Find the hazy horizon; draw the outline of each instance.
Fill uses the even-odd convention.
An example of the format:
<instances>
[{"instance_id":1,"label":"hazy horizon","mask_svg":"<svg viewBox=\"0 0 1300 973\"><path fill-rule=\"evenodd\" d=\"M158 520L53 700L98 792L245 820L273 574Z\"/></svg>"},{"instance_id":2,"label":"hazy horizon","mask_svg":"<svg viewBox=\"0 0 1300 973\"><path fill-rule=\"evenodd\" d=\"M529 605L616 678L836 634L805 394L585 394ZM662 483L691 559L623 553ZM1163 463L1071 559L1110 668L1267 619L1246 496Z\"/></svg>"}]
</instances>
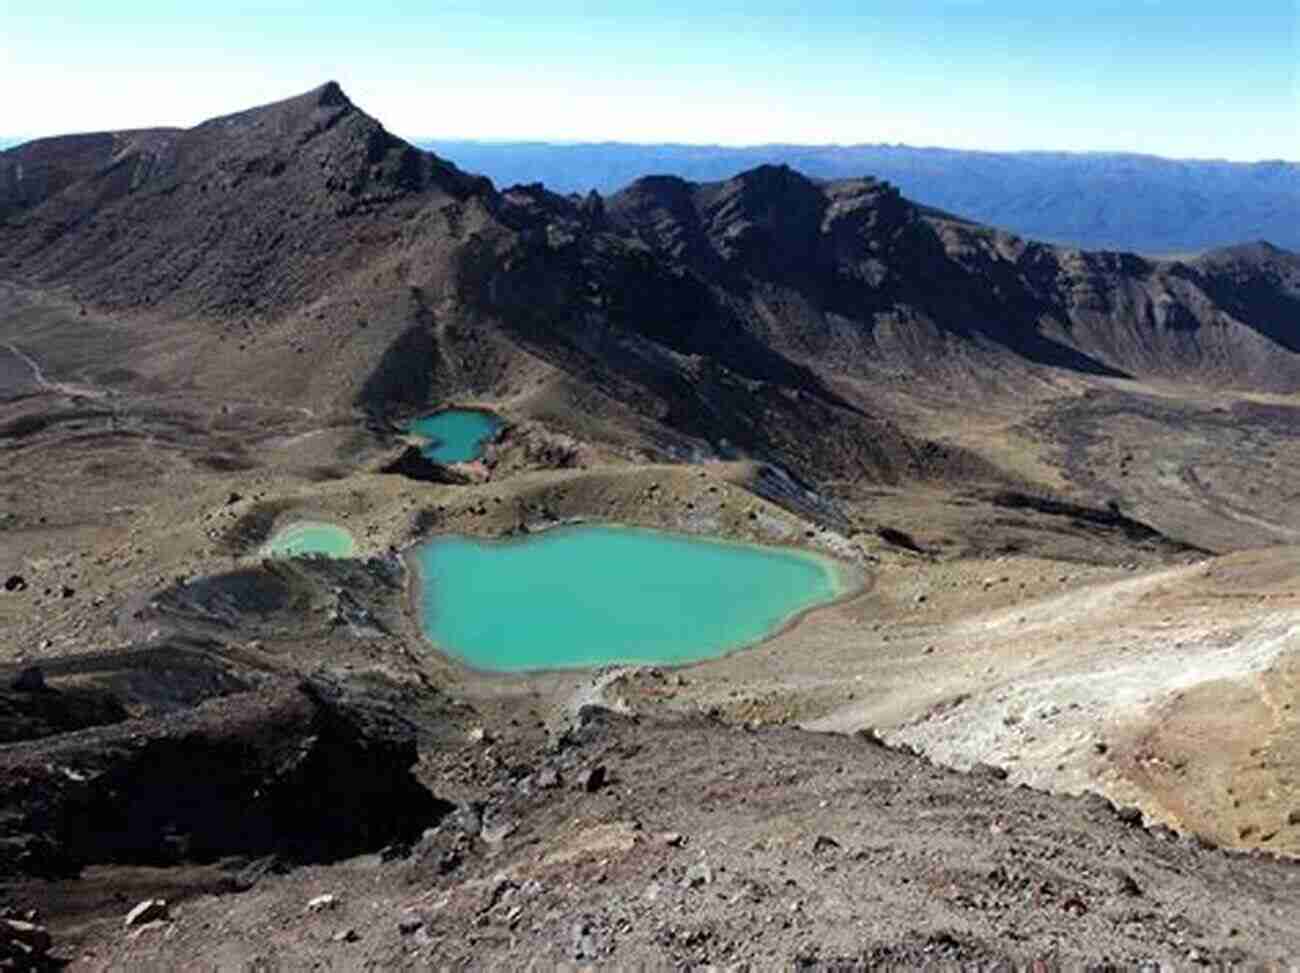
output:
<instances>
[{"instance_id":1,"label":"hazy horizon","mask_svg":"<svg viewBox=\"0 0 1300 973\"><path fill-rule=\"evenodd\" d=\"M570 147L605 146L629 148L672 148L731 151L761 150L771 148L785 148L807 150L847 150L863 148L1001 155L1130 157L1172 162L1241 165L1259 165L1280 164L1300 167L1300 154L1295 158L1268 158L1241 160L1218 157L1195 157L1162 155L1157 153L1116 150L1069 150L1046 147L1021 149L969 149L943 145L872 142L842 143L800 143L773 141L735 144L675 142L641 142L600 139L561 140L509 137L481 138L394 133L408 142L421 147L436 143L493 146L529 145L552 147ZM89 134L92 130L81 130L30 136L0 135L0 150L45 138L76 134Z\"/></svg>"},{"instance_id":2,"label":"hazy horizon","mask_svg":"<svg viewBox=\"0 0 1300 973\"><path fill-rule=\"evenodd\" d=\"M1016 149L964 148L947 145L894 142L840 142L806 143L772 141L734 144L669 141L647 142L594 139L564 140L502 137L490 138L469 138L452 135L412 135L395 133L408 142L418 145L437 143L494 146L529 145L561 147L613 146L631 148L656 148L711 149L723 151L758 150L772 148L790 148L812 150L848 150L862 148L911 150L993 155L1085 156L1130 157L1176 162L1221 163L1236 165L1254 165L1281 164L1300 167L1300 153L1294 158L1265 158L1245 160L1217 157L1170 156L1152 152L1099 149L1060 149L1049 147Z\"/></svg>"},{"instance_id":3,"label":"hazy horizon","mask_svg":"<svg viewBox=\"0 0 1300 973\"><path fill-rule=\"evenodd\" d=\"M770 145L903 145L983 151L1131 153L1181 159L1244 161L1290 160L1300 156L1300 91L1296 87L1298 6L1289 0L1262 0L1247 11L1211 2L1099 0L1083 12L1059 11L1026 1L931 0L913 3L825 0L812 9L775 0L695 6L674 0L598 4L561 0L541 12L520 0L505 0L486 11L464 0L438 4L378 3L363 10L337 0L243 4L234 8L181 8L164 0L139 0L128 9L100 2L72 0L58 8L8 10L0 51L0 87L41 93L39 98L10 99L0 123L6 137L27 139L79 131L192 125L211 117L290 96L335 77L359 105L395 132L414 139L507 142L670 144L734 147Z\"/></svg>"}]
</instances>

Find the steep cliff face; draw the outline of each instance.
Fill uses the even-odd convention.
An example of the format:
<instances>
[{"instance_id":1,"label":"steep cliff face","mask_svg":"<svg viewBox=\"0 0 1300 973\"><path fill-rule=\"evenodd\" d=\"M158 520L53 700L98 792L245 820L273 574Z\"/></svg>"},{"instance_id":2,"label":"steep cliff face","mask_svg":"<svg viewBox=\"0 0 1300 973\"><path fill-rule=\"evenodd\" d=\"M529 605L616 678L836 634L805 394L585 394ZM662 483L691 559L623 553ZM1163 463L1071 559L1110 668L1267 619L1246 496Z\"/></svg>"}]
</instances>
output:
<instances>
[{"instance_id":1,"label":"steep cliff face","mask_svg":"<svg viewBox=\"0 0 1300 973\"><path fill-rule=\"evenodd\" d=\"M1263 245L1213 252L1193 261L1148 261L1126 254L1092 253L1028 244L1009 252L987 242L998 235L984 230L978 242L962 241L957 246L977 273L995 275L1012 267L1026 291L1040 295L1052 306L1051 328L1080 350L1131 374L1289 392L1300 386L1297 333L1300 328L1298 256Z\"/></svg>"},{"instance_id":2,"label":"steep cliff face","mask_svg":"<svg viewBox=\"0 0 1300 973\"><path fill-rule=\"evenodd\" d=\"M869 179L817 184L786 168L765 167L723 183L696 187L664 176L640 181L610 201L614 221L676 266L726 296L726 303L773 347L850 374L890 359L925 373L943 354L977 349L1010 352L1019 360L1099 374L1182 376L1198 381L1234 382L1280 390L1297 388L1295 255L1262 245L1214 253L1191 263L1150 261L1131 254L1091 253L1039 244L910 204L890 186Z\"/></svg>"}]
</instances>

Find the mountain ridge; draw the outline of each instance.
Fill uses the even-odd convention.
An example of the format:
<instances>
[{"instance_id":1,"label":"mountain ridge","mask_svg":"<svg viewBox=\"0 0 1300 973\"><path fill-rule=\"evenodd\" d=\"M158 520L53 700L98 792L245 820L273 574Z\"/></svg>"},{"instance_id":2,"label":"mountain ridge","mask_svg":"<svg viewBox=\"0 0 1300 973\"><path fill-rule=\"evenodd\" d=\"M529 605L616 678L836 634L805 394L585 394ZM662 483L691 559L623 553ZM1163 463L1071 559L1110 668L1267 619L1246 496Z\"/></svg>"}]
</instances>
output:
<instances>
[{"instance_id":1,"label":"mountain ridge","mask_svg":"<svg viewBox=\"0 0 1300 973\"><path fill-rule=\"evenodd\" d=\"M868 172L897 184L915 200L1041 240L1093 249L1118 249L1157 254L1188 253L1262 237L1296 250L1300 242L1300 162L1269 160L1251 162L1175 159L1135 153L1004 152L874 144L821 146L779 144L737 147L666 144L499 142L420 138L414 141L502 184L542 181L562 192L615 192L646 172L674 174L696 181L718 180L763 163L785 163L818 178L851 178Z\"/></svg>"},{"instance_id":2,"label":"mountain ridge","mask_svg":"<svg viewBox=\"0 0 1300 973\"><path fill-rule=\"evenodd\" d=\"M20 209L13 201L0 231L11 274L71 288L78 300L117 313L149 313L187 322L210 380L262 389L278 369L294 375L276 391L310 407L351 405L385 417L448 398L509 387L539 361L623 409L696 442L834 475L892 476L924 466L919 446L881 420L875 382L899 370L972 390L1044 367L1089 375L1179 378L1277 391L1300 390L1300 359L1291 321L1300 303L1300 258L1276 247L1245 247L1190 261L1154 261L1134 255L1054 247L915 204L884 179L814 180L786 166L765 165L713 184L650 176L609 197L560 195L540 185L497 187L397 138L329 83L296 97L213 119L189 130L136 137L90 172ZM15 150L0 154L0 172L14 186ZM328 350L314 370L303 370L294 356Z\"/></svg>"},{"instance_id":3,"label":"mountain ridge","mask_svg":"<svg viewBox=\"0 0 1300 973\"><path fill-rule=\"evenodd\" d=\"M420 138L408 141L491 178L499 186L542 182L559 192L617 192L648 171L675 174L693 181L717 181L764 163L788 164L817 178L852 178L868 172L894 183L919 202L1048 242L1087 248L1128 250L1158 255L1182 255L1262 237L1294 250L1300 243L1300 161L1276 159L1245 162L1210 158L1179 158L1139 152L1033 150L984 150L883 143L807 145L779 142L739 146L679 143L565 142ZM49 142L62 136L0 140L0 150Z\"/></svg>"}]
</instances>

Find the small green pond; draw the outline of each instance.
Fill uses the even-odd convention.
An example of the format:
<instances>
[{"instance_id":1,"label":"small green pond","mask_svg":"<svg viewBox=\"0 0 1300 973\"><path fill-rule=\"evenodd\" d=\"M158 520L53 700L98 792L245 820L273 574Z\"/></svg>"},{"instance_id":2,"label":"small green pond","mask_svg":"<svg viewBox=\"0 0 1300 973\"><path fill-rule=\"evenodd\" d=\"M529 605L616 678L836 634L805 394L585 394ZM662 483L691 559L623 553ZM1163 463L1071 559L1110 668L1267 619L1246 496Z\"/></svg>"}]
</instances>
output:
<instances>
[{"instance_id":1,"label":"small green pond","mask_svg":"<svg viewBox=\"0 0 1300 973\"><path fill-rule=\"evenodd\" d=\"M354 557L357 547L354 539L349 532L335 525L322 522L298 522L276 533L264 546L262 552L265 557L299 557L309 555L320 555L338 558Z\"/></svg>"},{"instance_id":2,"label":"small green pond","mask_svg":"<svg viewBox=\"0 0 1300 973\"><path fill-rule=\"evenodd\" d=\"M655 531L613 526L577 526L506 541L486 541L452 535L434 538L414 550L421 586L420 613L425 634L436 646L481 670L510 671L590 667L614 663L676 664L716 657L765 638L804 609L836 599L848 586L841 568L829 559L803 552L713 541Z\"/></svg>"},{"instance_id":3,"label":"small green pond","mask_svg":"<svg viewBox=\"0 0 1300 973\"><path fill-rule=\"evenodd\" d=\"M502 422L498 417L484 411L461 409L449 409L411 422L408 431L429 441L421 450L424 456L442 464L468 462L478 458L485 443L501 428Z\"/></svg>"}]
</instances>

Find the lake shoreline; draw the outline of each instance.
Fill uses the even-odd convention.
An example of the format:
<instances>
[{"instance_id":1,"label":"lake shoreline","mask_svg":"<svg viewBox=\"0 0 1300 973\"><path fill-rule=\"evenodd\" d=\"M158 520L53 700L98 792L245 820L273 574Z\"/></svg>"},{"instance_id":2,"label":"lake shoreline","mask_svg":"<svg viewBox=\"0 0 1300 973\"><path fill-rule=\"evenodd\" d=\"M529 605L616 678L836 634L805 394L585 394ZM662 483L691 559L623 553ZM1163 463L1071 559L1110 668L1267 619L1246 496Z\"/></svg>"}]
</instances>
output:
<instances>
[{"instance_id":1,"label":"lake shoreline","mask_svg":"<svg viewBox=\"0 0 1300 973\"><path fill-rule=\"evenodd\" d=\"M360 556L360 544L352 532L336 524L321 520L297 520L289 523L278 529L262 544L257 553L260 558L288 558L318 556L338 558L355 558ZM301 542L299 535L305 535L314 531L334 535L335 539L346 538L348 546L345 551L325 550L306 550L296 551L285 547L296 541Z\"/></svg>"},{"instance_id":2,"label":"lake shoreline","mask_svg":"<svg viewBox=\"0 0 1300 973\"><path fill-rule=\"evenodd\" d=\"M489 537L466 534L433 535L413 541L399 552L407 574L405 607L422 641L439 655L467 673L496 680L523 679L541 675L594 672L609 666L678 669L715 662L739 652L754 649L789 632L815 612L841 605L859 596L866 588L866 573L858 566L831 555L794 546L763 544L714 535L700 534L607 521L584 521L558 524L544 531ZM714 545L788 555L814 563L826 572L832 588L830 597L791 612L761 635L713 654L677 661L614 659L582 665L541 666L515 669L497 669L481 667L435 641L426 631L424 611L425 576L417 552L420 547L434 540L456 538L491 547L520 546L541 536L552 536L557 532L594 528L641 533Z\"/></svg>"},{"instance_id":3,"label":"lake shoreline","mask_svg":"<svg viewBox=\"0 0 1300 973\"><path fill-rule=\"evenodd\" d=\"M473 462L481 457L485 446L495 438L507 424L499 414L485 408L449 406L407 421L403 427L405 434L421 441L419 447L421 455L433 462L445 465ZM460 428L468 422L469 427Z\"/></svg>"}]
</instances>

